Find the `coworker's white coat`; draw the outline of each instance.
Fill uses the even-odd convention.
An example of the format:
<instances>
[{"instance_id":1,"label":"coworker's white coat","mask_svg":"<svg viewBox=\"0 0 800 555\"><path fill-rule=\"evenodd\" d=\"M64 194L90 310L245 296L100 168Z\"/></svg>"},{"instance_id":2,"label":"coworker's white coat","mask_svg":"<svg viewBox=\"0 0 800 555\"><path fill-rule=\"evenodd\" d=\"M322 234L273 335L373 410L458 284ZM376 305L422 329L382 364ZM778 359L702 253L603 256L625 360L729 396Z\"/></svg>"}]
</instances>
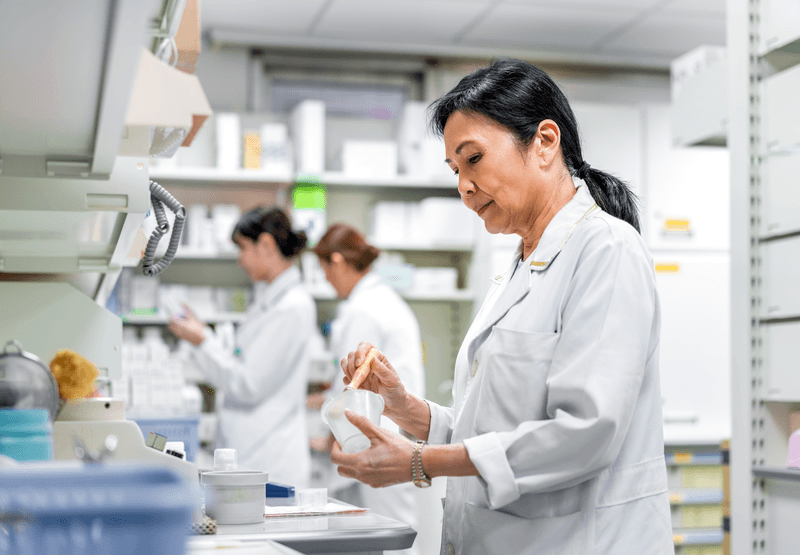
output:
<instances>
[{"instance_id":1,"label":"coworker's white coat","mask_svg":"<svg viewBox=\"0 0 800 555\"><path fill-rule=\"evenodd\" d=\"M420 329L415 315L402 298L375 273L367 273L355 286L346 300L341 303L331 329L331 345L334 355L340 359L356 349L360 341L368 341L384 353L395 369L407 390L420 398L424 398L424 370L422 362ZM418 488L410 483L375 489L358 482L360 502L375 512L409 524L416 530L420 530L418 503L421 497ZM340 366L330 394L343 390L342 373ZM397 433L400 428L389 419L381 417L381 426ZM346 485L352 482L336 475L334 484ZM396 553L410 555L420 553L413 547Z\"/></svg>"},{"instance_id":2,"label":"coworker's white coat","mask_svg":"<svg viewBox=\"0 0 800 555\"><path fill-rule=\"evenodd\" d=\"M194 358L214 387L223 392L223 406L219 408L220 446L237 448L239 469L268 471L271 482L279 482L298 487L308 487L310 479L310 455L306 422L307 375L310 355L315 343L316 307L312 298L302 285L299 269L292 266L269 284L247 313L245 320L237 329L236 340L239 356L225 350L211 333L194 353Z\"/></svg>"},{"instance_id":3,"label":"coworker's white coat","mask_svg":"<svg viewBox=\"0 0 800 555\"><path fill-rule=\"evenodd\" d=\"M430 443L464 443L481 477L448 478L441 553L472 554L590 555L673 554L673 545L664 453L658 363L660 312L651 258L639 235L629 225L597 209L580 222L594 202L584 185L570 202L552 219L533 254L518 266L516 259L505 276L497 277L460 350L455 367L454 409L431 404Z\"/></svg>"}]
</instances>

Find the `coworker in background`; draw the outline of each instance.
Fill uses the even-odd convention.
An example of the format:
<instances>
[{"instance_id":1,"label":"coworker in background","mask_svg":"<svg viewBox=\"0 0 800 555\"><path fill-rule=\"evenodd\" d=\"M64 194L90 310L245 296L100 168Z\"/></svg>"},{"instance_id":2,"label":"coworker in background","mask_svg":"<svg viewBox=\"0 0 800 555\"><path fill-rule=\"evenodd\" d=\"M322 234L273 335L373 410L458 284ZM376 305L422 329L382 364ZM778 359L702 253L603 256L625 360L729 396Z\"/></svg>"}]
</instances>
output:
<instances>
[{"instance_id":1,"label":"coworker in background","mask_svg":"<svg viewBox=\"0 0 800 555\"><path fill-rule=\"evenodd\" d=\"M339 306L331 328L331 349L336 358L344 358L353 346L364 340L379 346L384 354L392 359L398 375L410 393L423 397L425 384L419 325L413 312L393 288L383 283L379 275L371 271L371 265L381 251L367 243L363 235L353 227L342 223L332 225L312 250L318 257L327 279L335 289L339 298L346 299ZM341 492L333 495L405 523L419 530L419 493L410 482L379 489L374 489L358 482L351 482L352 492ZM337 376L328 395L338 394L345 387ZM388 430L399 432L397 425L383 417L381 425ZM416 554L418 549L413 548L397 553Z\"/></svg>"},{"instance_id":2,"label":"coworker in background","mask_svg":"<svg viewBox=\"0 0 800 555\"><path fill-rule=\"evenodd\" d=\"M521 246L505 274L496 278L463 343L456 362L452 409L425 401L408 392L386 355L379 355L371 364L372 373L362 386L383 395L386 403L384 414L409 433L430 443L418 445L378 427L356 414L348 417L372 439L369 450L347 455L334 443L331 456L340 473L377 487L412 480L423 486L431 476L449 476L444 511L442 552L452 554L673 554L673 544L664 455L658 363L660 312L651 258L639 234L636 199L621 180L589 166L582 154L576 120L566 98L550 77L534 66L518 60L500 60L469 75L431 106L432 126L444 139L447 163L459 177L458 188L464 203L482 218L489 233L519 234ZM347 382L371 346L363 342L342 363Z\"/></svg>"},{"instance_id":3,"label":"coworker in background","mask_svg":"<svg viewBox=\"0 0 800 555\"><path fill-rule=\"evenodd\" d=\"M305 232L293 233L288 216L278 208L266 209L259 207L244 214L235 227L232 238L239 248L238 262L253 282L267 282L262 294L257 294L236 334L236 354L223 349L211 331L188 309L185 317L171 318L169 328L178 337L194 344L193 358L213 386L224 394L219 416L220 445L237 449L239 469L269 471L270 480L298 487L308 487L310 479L310 458L305 407L309 358L316 336L316 305L301 283L301 274L292 259L302 251L306 243Z\"/></svg>"}]
</instances>

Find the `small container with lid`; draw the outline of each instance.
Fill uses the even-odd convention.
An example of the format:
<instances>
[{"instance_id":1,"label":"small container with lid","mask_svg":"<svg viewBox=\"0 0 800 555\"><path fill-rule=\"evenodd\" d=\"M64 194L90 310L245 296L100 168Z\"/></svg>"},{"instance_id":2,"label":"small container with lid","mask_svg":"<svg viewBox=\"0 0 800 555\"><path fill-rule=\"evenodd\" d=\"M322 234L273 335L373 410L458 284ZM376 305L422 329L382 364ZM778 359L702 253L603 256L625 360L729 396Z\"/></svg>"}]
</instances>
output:
<instances>
[{"instance_id":1,"label":"small container with lid","mask_svg":"<svg viewBox=\"0 0 800 555\"><path fill-rule=\"evenodd\" d=\"M265 504L265 486L269 480L268 472L249 470L239 470L236 463L237 454L235 449L216 449L214 461L215 470L201 474L201 481L206 493L206 514L216 520L218 524L248 524L262 522L264 518Z\"/></svg>"}]
</instances>

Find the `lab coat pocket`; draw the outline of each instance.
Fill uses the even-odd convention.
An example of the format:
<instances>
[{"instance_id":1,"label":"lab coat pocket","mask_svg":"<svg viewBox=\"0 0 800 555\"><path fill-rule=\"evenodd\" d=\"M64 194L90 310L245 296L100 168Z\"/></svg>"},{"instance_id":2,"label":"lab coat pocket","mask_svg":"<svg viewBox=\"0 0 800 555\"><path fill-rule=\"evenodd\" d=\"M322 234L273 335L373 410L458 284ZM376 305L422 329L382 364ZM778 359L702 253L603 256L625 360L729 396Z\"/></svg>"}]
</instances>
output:
<instances>
[{"instance_id":1,"label":"lab coat pocket","mask_svg":"<svg viewBox=\"0 0 800 555\"><path fill-rule=\"evenodd\" d=\"M475 384L478 388L475 429L479 434L494 431L512 431L522 422L547 419L547 378L554 352L561 335L556 333L530 333L495 326L485 344L476 354L477 368L482 374Z\"/></svg>"},{"instance_id":2,"label":"lab coat pocket","mask_svg":"<svg viewBox=\"0 0 800 555\"><path fill-rule=\"evenodd\" d=\"M462 546L462 555L484 555L504 553L520 555L585 555L585 512L577 512L563 516L528 519L466 503L465 507Z\"/></svg>"}]
</instances>

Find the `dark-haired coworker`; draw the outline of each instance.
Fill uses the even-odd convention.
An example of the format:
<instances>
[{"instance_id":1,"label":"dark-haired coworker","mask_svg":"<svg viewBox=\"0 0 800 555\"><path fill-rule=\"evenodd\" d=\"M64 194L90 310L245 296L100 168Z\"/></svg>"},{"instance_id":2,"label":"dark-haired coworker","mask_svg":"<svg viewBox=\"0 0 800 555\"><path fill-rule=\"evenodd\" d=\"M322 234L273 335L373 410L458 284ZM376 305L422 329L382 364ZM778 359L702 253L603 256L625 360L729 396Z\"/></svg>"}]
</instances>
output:
<instances>
[{"instance_id":1,"label":"dark-haired coworker","mask_svg":"<svg viewBox=\"0 0 800 555\"><path fill-rule=\"evenodd\" d=\"M674 553L664 451L658 363L660 312L652 260L640 236L635 198L620 180L589 165L582 155L577 123L565 96L544 71L519 60L500 60L465 77L430 108L433 128L444 137L447 164L458 174L461 200L481 217L488 232L520 235L520 248L504 274L497 276L461 346L454 372L453 407L444 407L409 394L385 356L378 357L364 386L384 396L384 415L427 444L417 444L377 427L355 414L348 417L370 437L372 446L360 454L346 454L335 444L330 455L342 474L377 487L411 480L424 487L429 477L448 476L443 523L442 554L620 555ZM362 344L342 362L347 382L371 345Z\"/></svg>"},{"instance_id":2,"label":"dark-haired coworker","mask_svg":"<svg viewBox=\"0 0 800 555\"><path fill-rule=\"evenodd\" d=\"M310 457L305 409L309 356L316 344L316 305L301 282L301 275L293 260L305 247L306 237L303 232L293 233L288 216L280 209L257 208L242 215L231 236L239 249L238 262L254 283L264 283L237 329L235 353L224 349L213 333L189 310L183 317L171 318L169 328L174 334L196 346L192 351L193 358L217 392L222 392L223 403L219 410L218 447L237 448L239 469L269 471L270 480L300 487L308 487L310 479Z\"/></svg>"},{"instance_id":3,"label":"dark-haired coworker","mask_svg":"<svg viewBox=\"0 0 800 555\"><path fill-rule=\"evenodd\" d=\"M336 358L346 357L349 351L363 341L379 346L383 353L393 361L395 370L408 391L419 397L424 396L425 379L421 348L421 337L419 324L412 310L393 288L385 284L377 273L372 271L372 264L381 251L369 244L357 229L342 223L334 223L312 250L318 257L326 277L342 301L339 305L331 327L330 347ZM329 490L340 484L345 491L333 492L337 497L406 523L419 530L420 505L424 500L410 483L375 489L356 481L340 479L331 483ZM344 387L338 376L328 394L328 398L339 393ZM385 429L398 432L397 424L383 417L380 425ZM421 554L416 544L409 549L396 552L405 555Z\"/></svg>"}]
</instances>

